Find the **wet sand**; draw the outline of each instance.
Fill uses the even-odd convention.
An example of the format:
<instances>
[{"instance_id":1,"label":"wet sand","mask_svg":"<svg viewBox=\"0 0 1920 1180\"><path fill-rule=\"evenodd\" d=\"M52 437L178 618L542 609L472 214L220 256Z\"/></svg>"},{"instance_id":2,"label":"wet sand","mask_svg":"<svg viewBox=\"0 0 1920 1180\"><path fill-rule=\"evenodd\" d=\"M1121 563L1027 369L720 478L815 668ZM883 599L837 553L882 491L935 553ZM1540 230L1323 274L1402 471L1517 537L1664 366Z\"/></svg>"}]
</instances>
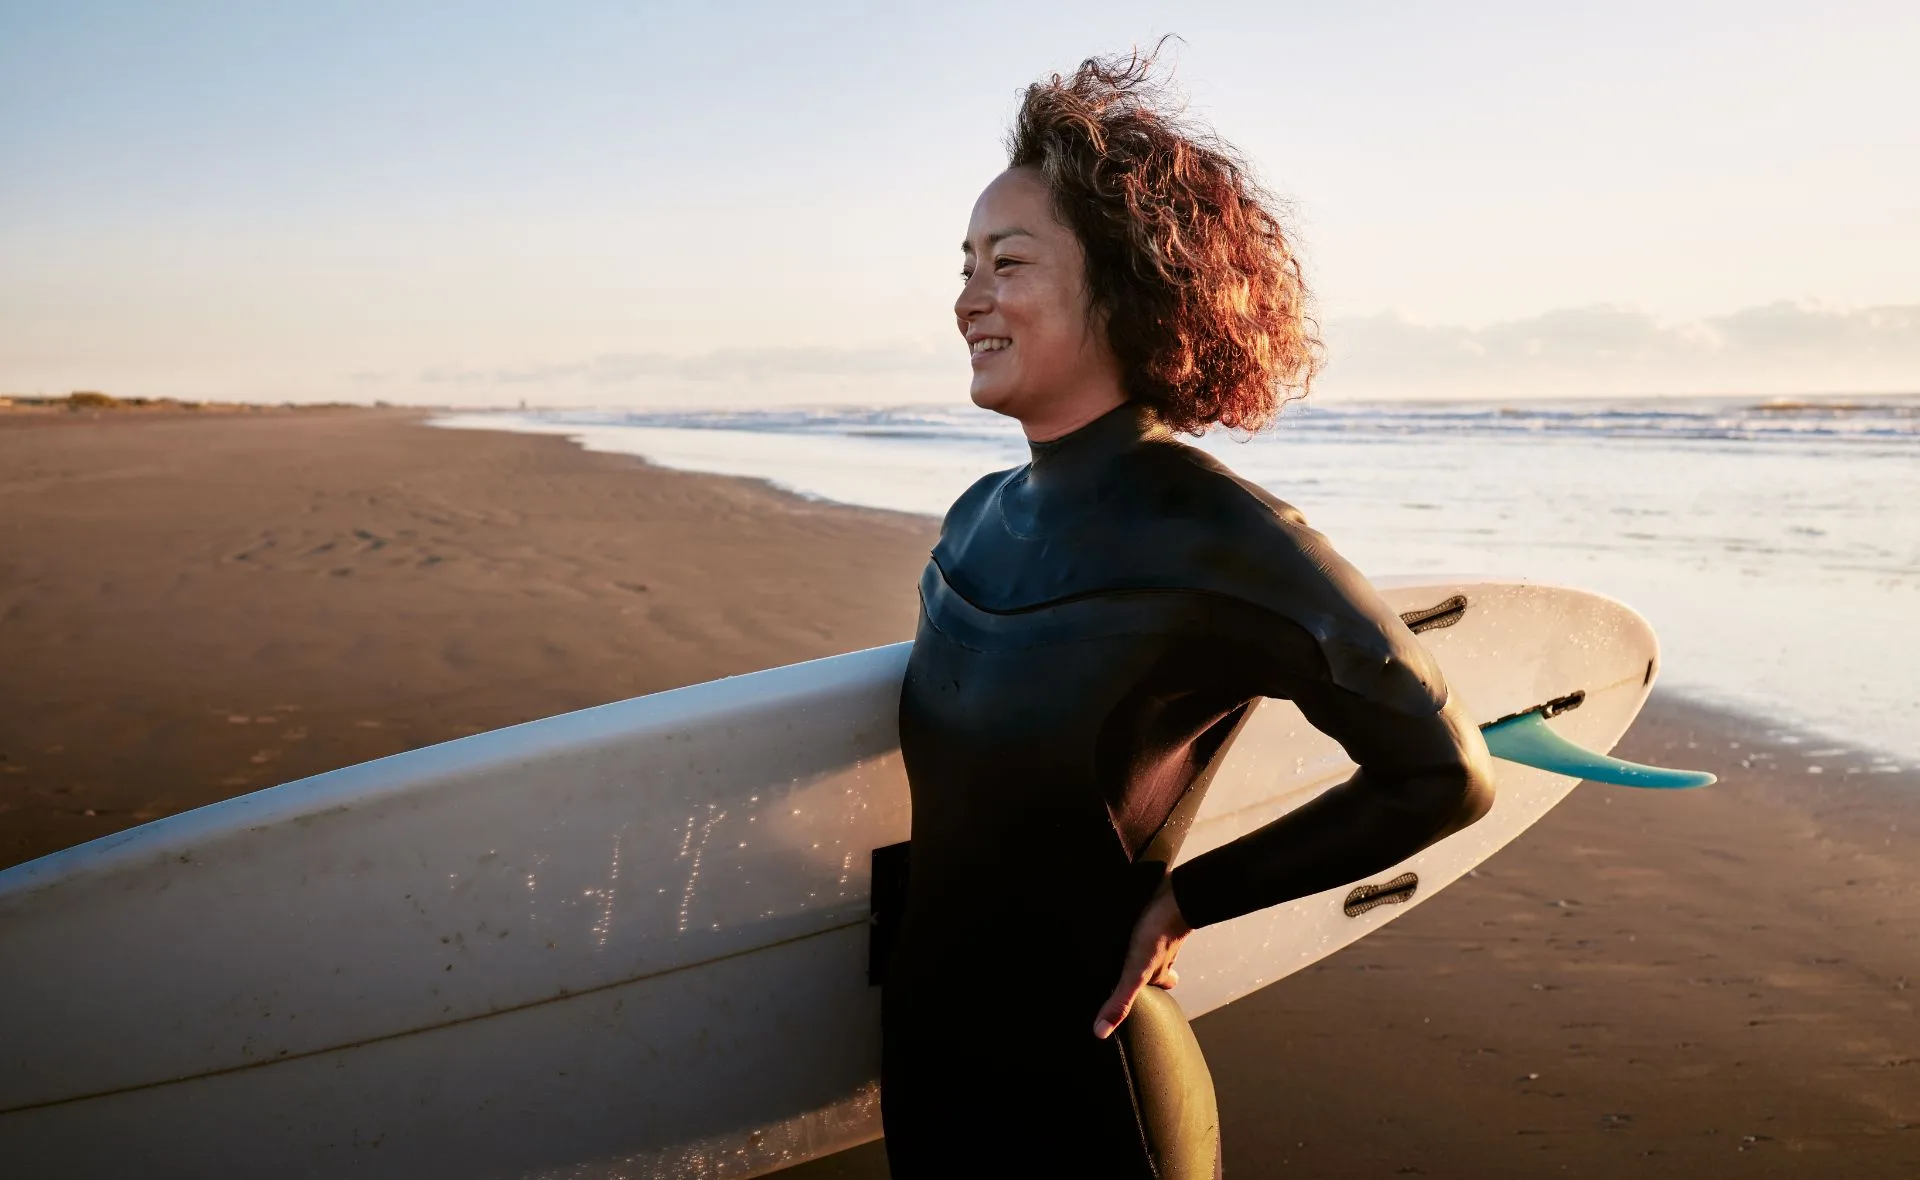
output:
<instances>
[{"instance_id":1,"label":"wet sand","mask_svg":"<svg viewBox=\"0 0 1920 1180\"><path fill-rule=\"evenodd\" d=\"M270 415L0 415L0 866L243 791L439 740L639 693L909 637L914 585L934 525L923 518L812 504L747 481L663 471L545 437L423 429L409 412L339 411ZM1914 1177L1920 1165L1920 775L1836 744L1659 693L1621 751L1628 756L1716 770L1721 786L1674 795L1588 786L1468 880L1329 961L1197 1022L1219 1089L1232 1176ZM876 1145L794 1171L796 1177L885 1175Z\"/></svg>"}]
</instances>

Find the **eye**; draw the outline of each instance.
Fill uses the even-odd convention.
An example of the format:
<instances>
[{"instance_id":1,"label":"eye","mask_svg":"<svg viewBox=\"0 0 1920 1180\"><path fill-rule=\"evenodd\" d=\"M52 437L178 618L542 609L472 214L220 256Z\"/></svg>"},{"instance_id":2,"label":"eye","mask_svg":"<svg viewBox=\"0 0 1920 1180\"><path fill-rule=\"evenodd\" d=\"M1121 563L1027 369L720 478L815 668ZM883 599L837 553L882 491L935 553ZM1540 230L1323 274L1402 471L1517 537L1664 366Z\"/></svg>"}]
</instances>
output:
<instances>
[{"instance_id":1,"label":"eye","mask_svg":"<svg viewBox=\"0 0 1920 1180\"><path fill-rule=\"evenodd\" d=\"M970 268L964 267L958 272L963 281L969 281L973 276L973 272Z\"/></svg>"},{"instance_id":2,"label":"eye","mask_svg":"<svg viewBox=\"0 0 1920 1180\"><path fill-rule=\"evenodd\" d=\"M1003 256L995 259L994 264L996 270L1004 269L1010 266L1019 264L1019 259Z\"/></svg>"}]
</instances>

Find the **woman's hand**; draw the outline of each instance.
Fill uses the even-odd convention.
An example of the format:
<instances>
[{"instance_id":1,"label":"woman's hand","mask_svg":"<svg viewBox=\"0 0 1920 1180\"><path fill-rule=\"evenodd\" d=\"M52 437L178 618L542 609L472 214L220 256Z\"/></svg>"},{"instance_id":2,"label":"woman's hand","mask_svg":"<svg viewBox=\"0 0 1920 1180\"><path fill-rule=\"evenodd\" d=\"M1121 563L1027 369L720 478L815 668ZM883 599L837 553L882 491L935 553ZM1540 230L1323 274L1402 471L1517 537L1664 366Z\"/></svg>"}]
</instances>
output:
<instances>
[{"instance_id":1,"label":"woman's hand","mask_svg":"<svg viewBox=\"0 0 1920 1180\"><path fill-rule=\"evenodd\" d=\"M1163 880L1135 925L1119 984L1102 1008L1094 1025L1094 1035L1103 1040L1126 1019L1141 989L1148 985L1171 989L1179 981L1174 962L1182 943L1193 932L1179 911L1169 880Z\"/></svg>"}]
</instances>

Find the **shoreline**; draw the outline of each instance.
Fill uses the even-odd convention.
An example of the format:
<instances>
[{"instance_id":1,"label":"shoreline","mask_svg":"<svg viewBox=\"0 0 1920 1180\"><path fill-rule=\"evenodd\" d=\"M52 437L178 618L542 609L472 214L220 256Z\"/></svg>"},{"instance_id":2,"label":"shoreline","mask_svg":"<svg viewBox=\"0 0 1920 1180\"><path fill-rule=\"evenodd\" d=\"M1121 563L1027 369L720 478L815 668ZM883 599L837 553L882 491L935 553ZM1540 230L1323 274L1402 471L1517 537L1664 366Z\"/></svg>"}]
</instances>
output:
<instances>
[{"instance_id":1,"label":"shoreline","mask_svg":"<svg viewBox=\"0 0 1920 1180\"><path fill-rule=\"evenodd\" d=\"M655 467L631 456L588 452L563 437L424 427L429 411L371 410L292 415L0 416L0 619L11 658L0 668L0 866L234 794L436 741L696 681L912 637L915 581L938 521L800 498L757 481ZM1876 752L1659 690L1617 752L1631 759L1715 770L1723 782L1695 793L1585 787L1473 875L1359 944L1196 1023L1219 1089L1228 1165L1236 1176L1911 1176L1920 1168L1920 771L1876 772ZM885 1175L878 1144L796 1169L798 1178Z\"/></svg>"},{"instance_id":2,"label":"shoreline","mask_svg":"<svg viewBox=\"0 0 1920 1180\"><path fill-rule=\"evenodd\" d=\"M1332 437L1312 432L1290 440L1300 448L1282 463L1282 431L1254 449L1213 448L1244 475L1301 504L1366 572L1494 575L1598 589L1630 603L1660 627L1669 653L1669 686L1689 696L1852 744L1866 743L1908 766L1920 761L1903 691L1920 656L1906 627L1899 572L1876 591L1854 584L1821 585L1819 552L1787 559L1799 535L1849 537L1848 545L1872 544L1851 525L1807 520L1784 531L1759 526L1747 499L1723 497L1697 524L1657 523L1674 503L1692 504L1687 487L1664 487L1660 495L1602 507L1527 509L1513 499L1466 491L1451 524L1379 482L1382 467L1360 458L1358 470L1332 463ZM823 505L892 507L935 518L980 473L1024 460L1016 429L987 446L984 423L946 440L940 414L896 408L867 413L820 411L829 425L819 429L813 414L756 416L736 431L732 415L620 415L444 414L429 421L457 429L502 430L563 437L597 453L627 454L675 470L763 480L764 486ZM1443 438L1404 460L1433 480L1479 453ZM1632 517L1634 530L1593 540L1573 538L1595 510ZM1745 446L1720 454L1721 474L1741 485L1751 467ZM1405 433L1362 421L1350 424L1362 441L1398 443ZM885 437L895 430L932 431L913 447L869 437L870 427ZM1624 439L1620 463L1645 463L1647 438ZM1771 643L1755 644L1789 610L1803 620ZM1583 467L1584 478L1605 480L1617 476ZM1354 485L1343 493L1320 485L1345 481ZM1897 494L1909 481L1903 476L1883 494ZM1524 496L1529 505L1557 496Z\"/></svg>"}]
</instances>

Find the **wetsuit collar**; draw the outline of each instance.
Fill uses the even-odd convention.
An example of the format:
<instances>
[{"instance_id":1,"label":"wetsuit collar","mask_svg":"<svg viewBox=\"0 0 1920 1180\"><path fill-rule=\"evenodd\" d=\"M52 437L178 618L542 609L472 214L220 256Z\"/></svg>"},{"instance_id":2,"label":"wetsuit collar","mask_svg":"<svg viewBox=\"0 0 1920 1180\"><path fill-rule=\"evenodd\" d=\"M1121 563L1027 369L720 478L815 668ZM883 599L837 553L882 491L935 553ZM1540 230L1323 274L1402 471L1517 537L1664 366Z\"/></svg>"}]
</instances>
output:
<instances>
[{"instance_id":1,"label":"wetsuit collar","mask_svg":"<svg viewBox=\"0 0 1920 1180\"><path fill-rule=\"evenodd\" d=\"M1060 438L1042 442L1030 441L1031 462L1025 482L1037 490L1070 487L1096 475L1109 461L1131 449L1146 438L1171 434L1147 408L1136 401L1128 401Z\"/></svg>"}]
</instances>

